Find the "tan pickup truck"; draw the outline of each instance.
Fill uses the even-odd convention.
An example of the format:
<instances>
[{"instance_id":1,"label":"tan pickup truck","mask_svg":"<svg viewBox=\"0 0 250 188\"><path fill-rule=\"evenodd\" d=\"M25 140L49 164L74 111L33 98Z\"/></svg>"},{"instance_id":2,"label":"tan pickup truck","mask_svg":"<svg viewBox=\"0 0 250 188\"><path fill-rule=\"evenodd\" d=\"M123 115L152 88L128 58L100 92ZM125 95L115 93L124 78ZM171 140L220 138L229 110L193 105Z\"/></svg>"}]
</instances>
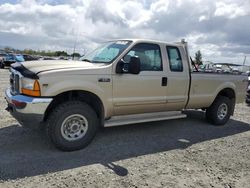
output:
<instances>
[{"instance_id":1,"label":"tan pickup truck","mask_svg":"<svg viewBox=\"0 0 250 188\"><path fill-rule=\"evenodd\" d=\"M10 87L5 92L8 105L7 110L21 123L35 125L41 122L47 126L48 135L57 148L67 151L81 149L89 144L100 126L104 127L177 118L183 118L187 116L181 112L185 109L201 109L205 111L207 120L215 125L224 125L233 114L235 103L243 102L246 94L247 78L239 75L192 72L186 41L171 44L163 42L148 40L132 40L118 40L105 43L87 55L80 61L47 61L27 62L12 65L10 77Z\"/></svg>"}]
</instances>

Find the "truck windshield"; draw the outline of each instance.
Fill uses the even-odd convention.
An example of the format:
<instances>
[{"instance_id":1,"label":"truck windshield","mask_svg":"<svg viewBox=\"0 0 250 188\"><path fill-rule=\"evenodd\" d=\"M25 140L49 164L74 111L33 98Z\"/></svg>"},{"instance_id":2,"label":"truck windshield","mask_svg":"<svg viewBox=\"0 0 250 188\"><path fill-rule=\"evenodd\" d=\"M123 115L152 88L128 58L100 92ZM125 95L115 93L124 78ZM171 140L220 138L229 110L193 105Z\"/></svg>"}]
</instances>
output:
<instances>
[{"instance_id":1,"label":"truck windshield","mask_svg":"<svg viewBox=\"0 0 250 188\"><path fill-rule=\"evenodd\" d=\"M87 61L93 63L110 63L124 51L131 43L131 41L121 40L119 41L108 42L103 44L99 47L88 54L79 59L82 61Z\"/></svg>"}]
</instances>

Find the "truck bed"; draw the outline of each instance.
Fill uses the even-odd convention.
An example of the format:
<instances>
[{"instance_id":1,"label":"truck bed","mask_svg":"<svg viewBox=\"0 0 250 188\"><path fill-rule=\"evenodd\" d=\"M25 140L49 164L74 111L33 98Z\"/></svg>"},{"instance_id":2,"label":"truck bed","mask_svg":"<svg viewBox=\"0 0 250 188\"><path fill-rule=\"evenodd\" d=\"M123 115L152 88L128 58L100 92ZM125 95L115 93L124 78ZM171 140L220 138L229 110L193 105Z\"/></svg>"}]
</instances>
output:
<instances>
[{"instance_id":1,"label":"truck bed","mask_svg":"<svg viewBox=\"0 0 250 188\"><path fill-rule=\"evenodd\" d=\"M246 93L246 86L245 82L247 81L247 77L243 75L230 74L226 73L216 73L196 72L192 72L191 75L191 82L189 96L189 101L187 107L188 108L194 108L209 107L212 103L219 92L224 88L233 89L235 92L236 99L236 103L239 103L244 101Z\"/></svg>"}]
</instances>

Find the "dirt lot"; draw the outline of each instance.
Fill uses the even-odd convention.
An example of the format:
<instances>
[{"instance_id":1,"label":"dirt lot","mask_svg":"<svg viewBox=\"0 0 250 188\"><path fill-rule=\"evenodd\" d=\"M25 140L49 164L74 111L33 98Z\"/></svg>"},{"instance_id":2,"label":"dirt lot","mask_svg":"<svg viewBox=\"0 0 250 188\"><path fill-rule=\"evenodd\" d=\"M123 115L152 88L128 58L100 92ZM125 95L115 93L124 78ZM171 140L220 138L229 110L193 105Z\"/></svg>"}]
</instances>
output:
<instances>
[{"instance_id":1,"label":"dirt lot","mask_svg":"<svg viewBox=\"0 0 250 188\"><path fill-rule=\"evenodd\" d=\"M60 152L53 147L40 129L29 129L21 127L5 110L4 89L9 85L8 70L0 70L0 187L82 187L223 187L228 188L232 187L243 188L250 187L250 108L243 104L237 105L235 115L225 127L214 127L207 123L202 112L188 111L188 118L184 119L111 128L102 129L88 148L75 152Z\"/></svg>"}]
</instances>

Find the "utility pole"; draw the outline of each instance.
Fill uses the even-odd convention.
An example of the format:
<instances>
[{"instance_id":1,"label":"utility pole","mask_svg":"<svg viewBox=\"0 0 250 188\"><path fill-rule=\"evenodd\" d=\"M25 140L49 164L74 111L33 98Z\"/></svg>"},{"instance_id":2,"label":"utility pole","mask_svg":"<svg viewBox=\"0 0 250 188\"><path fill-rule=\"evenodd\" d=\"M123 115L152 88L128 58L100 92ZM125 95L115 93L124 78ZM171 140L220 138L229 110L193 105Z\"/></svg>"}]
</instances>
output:
<instances>
[{"instance_id":1,"label":"utility pole","mask_svg":"<svg viewBox=\"0 0 250 188\"><path fill-rule=\"evenodd\" d=\"M77 43L78 37L78 32L77 30L76 37L74 43L73 53L73 57L72 57L74 61L74 56Z\"/></svg>"},{"instance_id":2,"label":"utility pole","mask_svg":"<svg viewBox=\"0 0 250 188\"><path fill-rule=\"evenodd\" d=\"M243 69L245 65L246 61L246 56L244 56L244 59L242 67L242 71L243 73Z\"/></svg>"},{"instance_id":3,"label":"utility pole","mask_svg":"<svg viewBox=\"0 0 250 188\"><path fill-rule=\"evenodd\" d=\"M74 61L74 57L76 45L77 41L77 36L74 43L73 54L72 60L73 59Z\"/></svg>"}]
</instances>

